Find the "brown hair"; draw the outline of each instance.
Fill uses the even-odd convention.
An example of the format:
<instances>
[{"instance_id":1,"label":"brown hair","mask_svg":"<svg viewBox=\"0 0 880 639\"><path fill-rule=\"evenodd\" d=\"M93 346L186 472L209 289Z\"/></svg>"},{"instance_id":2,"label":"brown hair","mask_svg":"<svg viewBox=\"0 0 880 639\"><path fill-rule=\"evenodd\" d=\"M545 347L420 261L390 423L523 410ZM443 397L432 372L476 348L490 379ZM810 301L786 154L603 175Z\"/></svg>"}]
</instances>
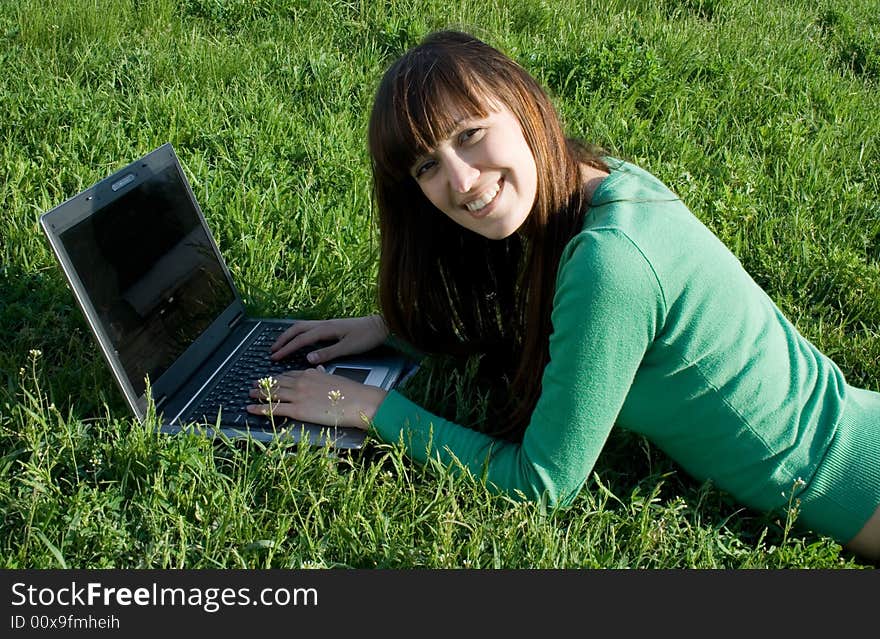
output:
<instances>
[{"instance_id":1,"label":"brown hair","mask_svg":"<svg viewBox=\"0 0 880 639\"><path fill-rule=\"evenodd\" d=\"M461 356L482 355L482 368L504 382L505 398L494 397L495 413L506 418L488 432L510 439L520 439L539 396L542 372L549 358L550 317L560 254L568 240L581 229L585 208L580 163L606 168L597 153L566 137L550 98L531 76L511 58L473 36L452 30L431 34L391 65L379 83L369 123L368 135L381 240L379 291L381 309L390 331L425 352ZM452 133L458 116L485 117L494 104L503 104L517 117L537 167L537 193L533 208L520 231L503 240L489 240L458 225L428 202L409 170L416 159Z\"/></svg>"}]
</instances>

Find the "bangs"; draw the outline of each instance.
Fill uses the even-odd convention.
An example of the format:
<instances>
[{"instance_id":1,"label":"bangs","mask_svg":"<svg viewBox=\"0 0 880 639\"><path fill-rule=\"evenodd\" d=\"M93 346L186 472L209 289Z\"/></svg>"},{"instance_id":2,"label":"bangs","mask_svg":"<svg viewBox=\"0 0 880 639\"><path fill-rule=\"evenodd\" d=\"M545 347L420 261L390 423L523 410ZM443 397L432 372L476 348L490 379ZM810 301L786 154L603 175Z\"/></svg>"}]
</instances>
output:
<instances>
[{"instance_id":1,"label":"bangs","mask_svg":"<svg viewBox=\"0 0 880 639\"><path fill-rule=\"evenodd\" d=\"M370 149L375 168L390 177L399 180L408 175L415 161L453 133L463 119L487 117L492 103L498 101L487 85L468 73L450 56L421 56L417 53L398 62L399 68L387 74L378 91L374 107L370 129Z\"/></svg>"}]
</instances>

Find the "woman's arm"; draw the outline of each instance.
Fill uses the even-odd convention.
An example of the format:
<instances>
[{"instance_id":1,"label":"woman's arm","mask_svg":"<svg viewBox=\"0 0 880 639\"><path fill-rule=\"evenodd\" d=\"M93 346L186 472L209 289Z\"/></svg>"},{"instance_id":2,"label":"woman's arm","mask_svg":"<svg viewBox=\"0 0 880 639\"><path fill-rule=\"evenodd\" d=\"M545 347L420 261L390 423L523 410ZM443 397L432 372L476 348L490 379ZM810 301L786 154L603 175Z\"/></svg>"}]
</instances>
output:
<instances>
[{"instance_id":1,"label":"woman's arm","mask_svg":"<svg viewBox=\"0 0 880 639\"><path fill-rule=\"evenodd\" d=\"M550 340L550 360L542 375L542 391L521 444L505 442L445 420L421 408L396 391L389 393L377 410L372 425L380 437L389 443L402 440L412 458L424 462L430 454L446 465L456 459L477 478L485 474L488 485L514 495L520 490L527 498L538 499L546 493L552 503L568 504L577 495L592 469L625 400L641 362L656 335L665 311L661 290L651 266L626 235L612 228L582 233L569 244L561 262L552 316L554 330Z\"/></svg>"}]
</instances>

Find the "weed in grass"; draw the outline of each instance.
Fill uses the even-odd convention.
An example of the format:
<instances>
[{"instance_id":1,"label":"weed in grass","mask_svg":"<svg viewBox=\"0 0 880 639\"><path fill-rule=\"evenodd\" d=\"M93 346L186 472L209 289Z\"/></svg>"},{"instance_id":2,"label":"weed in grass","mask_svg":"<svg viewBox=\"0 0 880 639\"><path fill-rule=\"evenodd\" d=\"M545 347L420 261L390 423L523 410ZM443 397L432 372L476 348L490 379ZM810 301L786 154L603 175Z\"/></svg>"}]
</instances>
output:
<instances>
[{"instance_id":1,"label":"weed in grass","mask_svg":"<svg viewBox=\"0 0 880 639\"><path fill-rule=\"evenodd\" d=\"M273 429L275 429L275 418L274 414L275 404L275 394L277 390L277 380L273 377L265 377L258 380L258 387L261 391L266 405L267 414Z\"/></svg>"},{"instance_id":2,"label":"weed in grass","mask_svg":"<svg viewBox=\"0 0 880 639\"><path fill-rule=\"evenodd\" d=\"M784 492L782 497L787 497L788 501L786 511L786 515L783 533L782 544L786 543L800 513L800 499L796 497L798 493L806 484L799 476L793 483L793 485L787 496Z\"/></svg>"},{"instance_id":3,"label":"weed in grass","mask_svg":"<svg viewBox=\"0 0 880 639\"><path fill-rule=\"evenodd\" d=\"M334 428L338 428L339 423L344 415L344 408L341 404L341 402L345 397L339 389L335 389L328 392L328 399L330 403L330 407L327 413L333 417L334 423Z\"/></svg>"}]
</instances>

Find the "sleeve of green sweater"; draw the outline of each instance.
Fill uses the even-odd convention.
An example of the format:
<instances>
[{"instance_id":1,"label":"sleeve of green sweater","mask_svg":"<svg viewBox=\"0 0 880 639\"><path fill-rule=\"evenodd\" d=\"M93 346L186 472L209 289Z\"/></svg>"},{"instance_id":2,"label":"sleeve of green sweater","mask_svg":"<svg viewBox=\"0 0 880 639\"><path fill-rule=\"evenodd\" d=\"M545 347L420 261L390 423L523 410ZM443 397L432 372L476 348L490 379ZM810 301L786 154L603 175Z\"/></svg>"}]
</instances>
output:
<instances>
[{"instance_id":1,"label":"sleeve of green sweater","mask_svg":"<svg viewBox=\"0 0 880 639\"><path fill-rule=\"evenodd\" d=\"M520 444L493 438L443 419L419 407L397 391L392 391L379 407L372 424L379 437L386 442L402 441L410 457L423 464L430 454L446 465L455 460L477 477L485 476L488 487L528 499L540 499L545 493L550 504L568 505L577 495L589 475L622 406L644 354L654 339L664 313L662 290L650 264L627 236L614 228L600 228L582 232L568 244L560 262L552 314L553 331L550 340L550 361L543 372L542 391Z\"/></svg>"}]
</instances>

